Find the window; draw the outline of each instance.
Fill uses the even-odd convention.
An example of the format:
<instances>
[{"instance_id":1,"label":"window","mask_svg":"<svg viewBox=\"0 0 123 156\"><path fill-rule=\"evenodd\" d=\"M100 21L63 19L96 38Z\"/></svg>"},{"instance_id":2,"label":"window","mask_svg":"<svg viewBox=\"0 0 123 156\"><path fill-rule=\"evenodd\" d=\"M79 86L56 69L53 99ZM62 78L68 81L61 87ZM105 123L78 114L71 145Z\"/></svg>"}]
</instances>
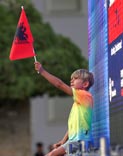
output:
<instances>
[{"instance_id":1,"label":"window","mask_svg":"<svg viewBox=\"0 0 123 156\"><path fill-rule=\"evenodd\" d=\"M48 123L52 124L53 122L53 124L56 123L60 123L62 122L67 124L67 120L68 120L69 113L71 109L73 101L71 97L52 97L54 98L49 98L48 101L48 108L46 109L47 111Z\"/></svg>"},{"instance_id":2,"label":"window","mask_svg":"<svg viewBox=\"0 0 123 156\"><path fill-rule=\"evenodd\" d=\"M46 0L46 10L50 13L70 13L68 12L72 13L71 12L75 13L76 12L80 12L82 7L81 4L81 0Z\"/></svg>"}]
</instances>

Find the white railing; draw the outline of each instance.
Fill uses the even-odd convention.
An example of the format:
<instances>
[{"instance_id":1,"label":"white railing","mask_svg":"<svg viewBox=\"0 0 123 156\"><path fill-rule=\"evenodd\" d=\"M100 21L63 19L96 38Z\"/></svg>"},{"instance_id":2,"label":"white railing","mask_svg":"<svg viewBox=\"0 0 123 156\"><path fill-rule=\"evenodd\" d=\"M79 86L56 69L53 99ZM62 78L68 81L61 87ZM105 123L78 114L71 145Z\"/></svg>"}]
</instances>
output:
<instances>
[{"instance_id":1,"label":"white railing","mask_svg":"<svg viewBox=\"0 0 123 156\"><path fill-rule=\"evenodd\" d=\"M107 141L105 137L101 137L103 138L100 138L100 145L99 149L92 147L90 148L88 145L88 149L85 141L83 141L79 142L76 147L74 143L70 143L68 146L68 152L67 156L123 156L123 146L119 145L115 145L115 148L114 146L108 147L107 145Z\"/></svg>"}]
</instances>

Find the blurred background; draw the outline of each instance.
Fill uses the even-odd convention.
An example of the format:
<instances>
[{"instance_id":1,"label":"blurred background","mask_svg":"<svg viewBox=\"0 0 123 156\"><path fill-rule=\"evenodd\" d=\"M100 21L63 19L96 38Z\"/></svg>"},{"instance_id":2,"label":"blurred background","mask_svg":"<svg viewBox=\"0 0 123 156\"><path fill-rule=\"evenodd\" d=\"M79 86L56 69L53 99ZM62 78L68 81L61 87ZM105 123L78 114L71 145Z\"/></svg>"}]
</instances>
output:
<instances>
[{"instance_id":1,"label":"blurred background","mask_svg":"<svg viewBox=\"0 0 123 156\"><path fill-rule=\"evenodd\" d=\"M70 80L70 76L73 71L79 68L88 68L88 17L87 0L11 0L1 0L0 3L0 89L0 156L27 156L34 155L37 149L37 143L43 143L44 154L49 151L49 146L58 141L63 137L67 129L67 120L72 103L72 99L68 97L63 93L53 87L37 74L34 69L34 60L33 58L14 61L9 61L9 56L12 43L21 11L21 6L23 5L29 22L34 39L34 45L37 56L37 60L41 62L46 69L60 78L68 84Z\"/></svg>"}]
</instances>

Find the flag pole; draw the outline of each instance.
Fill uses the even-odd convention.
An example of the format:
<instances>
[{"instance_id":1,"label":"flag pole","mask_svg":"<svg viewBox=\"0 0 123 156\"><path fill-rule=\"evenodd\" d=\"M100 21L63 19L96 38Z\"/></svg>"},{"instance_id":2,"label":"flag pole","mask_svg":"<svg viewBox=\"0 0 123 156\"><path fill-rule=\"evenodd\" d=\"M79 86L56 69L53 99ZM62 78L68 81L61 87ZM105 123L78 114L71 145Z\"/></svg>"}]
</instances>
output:
<instances>
[{"instance_id":1,"label":"flag pole","mask_svg":"<svg viewBox=\"0 0 123 156\"><path fill-rule=\"evenodd\" d=\"M21 5L21 9L24 9L23 5L22 7Z\"/></svg>"},{"instance_id":2,"label":"flag pole","mask_svg":"<svg viewBox=\"0 0 123 156\"><path fill-rule=\"evenodd\" d=\"M37 59L35 55L34 58L35 62L37 62Z\"/></svg>"},{"instance_id":3,"label":"flag pole","mask_svg":"<svg viewBox=\"0 0 123 156\"><path fill-rule=\"evenodd\" d=\"M35 55L34 58L35 62L37 62L37 59ZM24 6L21 6L21 9L24 9ZM34 48L33 50L34 55L35 53Z\"/></svg>"},{"instance_id":4,"label":"flag pole","mask_svg":"<svg viewBox=\"0 0 123 156\"><path fill-rule=\"evenodd\" d=\"M35 55L34 58L35 64L37 61L37 59ZM33 50L34 55L35 53L34 48ZM36 72L39 74L39 71Z\"/></svg>"},{"instance_id":5,"label":"flag pole","mask_svg":"<svg viewBox=\"0 0 123 156\"><path fill-rule=\"evenodd\" d=\"M37 59L35 55L34 57L34 61L37 62ZM21 6L22 11L24 8L24 6ZM33 53L35 54L34 47L33 49ZM37 72L38 74L40 73L38 72Z\"/></svg>"},{"instance_id":6,"label":"flag pole","mask_svg":"<svg viewBox=\"0 0 123 156\"><path fill-rule=\"evenodd\" d=\"M37 62L37 60L36 56L34 56L34 61ZM33 47L33 53L35 54L35 51Z\"/></svg>"}]
</instances>

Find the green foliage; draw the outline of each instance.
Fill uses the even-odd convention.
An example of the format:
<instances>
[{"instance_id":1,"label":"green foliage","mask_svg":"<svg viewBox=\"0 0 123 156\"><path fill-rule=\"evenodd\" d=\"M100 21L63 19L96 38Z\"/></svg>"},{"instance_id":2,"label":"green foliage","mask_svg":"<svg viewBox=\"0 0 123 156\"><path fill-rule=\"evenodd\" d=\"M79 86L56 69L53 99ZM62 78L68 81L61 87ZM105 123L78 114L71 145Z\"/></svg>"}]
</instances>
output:
<instances>
[{"instance_id":1,"label":"green foliage","mask_svg":"<svg viewBox=\"0 0 123 156\"><path fill-rule=\"evenodd\" d=\"M1 9L0 17L0 87L1 85L0 94L0 99L21 99L19 100L27 99L32 96L43 95L41 94L47 93L52 96L57 95L62 95L64 94L53 87L37 73L34 69L34 59L32 58L15 61L10 61L9 58L10 50L11 46L14 36L21 9L20 6L23 5L25 9L34 39L35 40L34 45L38 60L41 61L45 69L46 69L51 73L57 76L67 83L69 84L70 78L71 73L75 70L79 68L87 68L87 61L82 55L80 49L67 38L56 34L48 23L44 23L40 14L28 0L27 2L20 0L16 0L10 1L5 0L3 4L0 4L0 11Z\"/></svg>"}]
</instances>

